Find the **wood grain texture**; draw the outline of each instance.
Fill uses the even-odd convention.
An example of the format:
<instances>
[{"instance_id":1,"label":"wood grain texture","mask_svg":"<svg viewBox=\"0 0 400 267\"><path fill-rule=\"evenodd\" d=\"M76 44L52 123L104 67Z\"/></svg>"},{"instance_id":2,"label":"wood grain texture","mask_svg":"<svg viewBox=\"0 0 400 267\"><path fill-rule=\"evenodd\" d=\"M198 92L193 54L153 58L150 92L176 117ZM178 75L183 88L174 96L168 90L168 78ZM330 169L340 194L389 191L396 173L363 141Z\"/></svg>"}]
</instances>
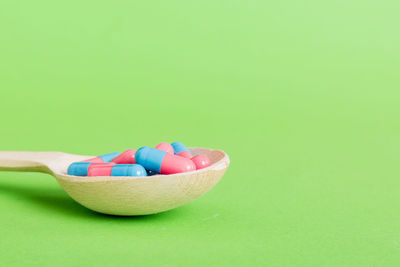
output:
<instances>
[{"instance_id":1,"label":"wood grain texture","mask_svg":"<svg viewBox=\"0 0 400 267\"><path fill-rule=\"evenodd\" d=\"M75 201L88 208L101 213L127 216L152 214L172 209L187 203L199 197L209 191L221 179L229 165L230 159L224 151L201 148L189 148L193 155L204 154L210 158L212 165L204 169L187 173L168 175L158 175L147 177L80 177L67 175L67 167L73 162L83 160L94 156L75 155L59 152L0 152L0 170L17 171L37 171L52 174L61 186Z\"/></svg>"}]
</instances>

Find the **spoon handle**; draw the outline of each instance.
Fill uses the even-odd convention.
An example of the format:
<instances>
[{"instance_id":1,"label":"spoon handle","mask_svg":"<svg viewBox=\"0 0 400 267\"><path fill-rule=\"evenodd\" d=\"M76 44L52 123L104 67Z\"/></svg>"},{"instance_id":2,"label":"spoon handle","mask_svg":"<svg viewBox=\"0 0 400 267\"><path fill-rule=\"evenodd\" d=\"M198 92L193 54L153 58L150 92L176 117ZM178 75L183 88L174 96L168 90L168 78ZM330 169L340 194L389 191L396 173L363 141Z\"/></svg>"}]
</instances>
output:
<instances>
[{"instance_id":1,"label":"spoon handle","mask_svg":"<svg viewBox=\"0 0 400 267\"><path fill-rule=\"evenodd\" d=\"M30 171L43 172L48 173L49 171L47 165L57 158L60 152L31 152L9 151L0 151L0 171L15 171L32 172Z\"/></svg>"}]
</instances>

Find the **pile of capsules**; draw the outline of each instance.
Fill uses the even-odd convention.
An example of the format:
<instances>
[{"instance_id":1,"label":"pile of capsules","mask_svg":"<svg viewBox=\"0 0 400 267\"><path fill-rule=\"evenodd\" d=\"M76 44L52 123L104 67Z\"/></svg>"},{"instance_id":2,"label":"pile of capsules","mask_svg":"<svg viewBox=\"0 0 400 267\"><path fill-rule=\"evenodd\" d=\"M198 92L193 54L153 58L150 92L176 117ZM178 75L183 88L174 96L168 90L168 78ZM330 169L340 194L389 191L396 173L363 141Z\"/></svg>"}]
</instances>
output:
<instances>
[{"instance_id":1,"label":"pile of capsules","mask_svg":"<svg viewBox=\"0 0 400 267\"><path fill-rule=\"evenodd\" d=\"M209 158L204 155L197 155L193 157L185 145L179 142L175 142L171 144L167 143L160 143L154 148L145 146L137 150L129 149L122 153L116 152L103 155L80 162L75 162L70 165L67 171L69 175L80 176L149 176L159 174L166 174L164 175L187 172L201 169L211 165Z\"/></svg>"}]
</instances>

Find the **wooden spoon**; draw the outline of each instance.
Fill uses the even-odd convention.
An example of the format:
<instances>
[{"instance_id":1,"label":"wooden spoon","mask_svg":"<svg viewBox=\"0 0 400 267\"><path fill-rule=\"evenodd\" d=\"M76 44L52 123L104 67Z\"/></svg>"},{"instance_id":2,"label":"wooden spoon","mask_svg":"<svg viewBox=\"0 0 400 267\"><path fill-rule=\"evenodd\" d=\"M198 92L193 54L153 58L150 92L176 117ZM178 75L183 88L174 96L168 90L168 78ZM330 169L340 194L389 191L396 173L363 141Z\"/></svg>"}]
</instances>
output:
<instances>
[{"instance_id":1,"label":"wooden spoon","mask_svg":"<svg viewBox=\"0 0 400 267\"><path fill-rule=\"evenodd\" d=\"M7 171L40 172L47 173L55 177L60 185L75 201L92 210L106 214L127 216L152 214L172 209L187 203L199 197L207 192L221 179L228 167L230 162L228 155L224 151L202 148L190 148L192 155L204 154L209 157L212 165L203 169L191 172L169 175L157 175L146 177L83 177L67 175L67 168L73 162L85 160L94 157L90 156L75 155L59 152L0 152L0 170Z\"/></svg>"}]
</instances>

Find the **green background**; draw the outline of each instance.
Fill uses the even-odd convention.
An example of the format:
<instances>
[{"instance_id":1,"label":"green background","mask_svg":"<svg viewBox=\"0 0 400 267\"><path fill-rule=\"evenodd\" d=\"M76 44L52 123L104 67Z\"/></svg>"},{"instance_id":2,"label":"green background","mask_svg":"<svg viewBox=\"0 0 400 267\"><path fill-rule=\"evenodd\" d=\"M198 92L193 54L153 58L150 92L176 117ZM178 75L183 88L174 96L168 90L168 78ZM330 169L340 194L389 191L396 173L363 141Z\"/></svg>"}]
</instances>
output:
<instances>
[{"instance_id":1,"label":"green background","mask_svg":"<svg viewBox=\"0 0 400 267\"><path fill-rule=\"evenodd\" d=\"M400 22L398 1L316 1L240 1L236 0L172 1L15 1L7 0L0 3L0 78L1 150L60 151L79 154L99 154L178 140L188 145L224 149L231 157L231 166L219 184L203 197L175 210L151 216L125 218L100 215L88 210L71 200L52 177L44 174L0 172L0 265L91 266L97 265L218 266L359 266L398 265L400 261L400 138Z\"/></svg>"}]
</instances>

